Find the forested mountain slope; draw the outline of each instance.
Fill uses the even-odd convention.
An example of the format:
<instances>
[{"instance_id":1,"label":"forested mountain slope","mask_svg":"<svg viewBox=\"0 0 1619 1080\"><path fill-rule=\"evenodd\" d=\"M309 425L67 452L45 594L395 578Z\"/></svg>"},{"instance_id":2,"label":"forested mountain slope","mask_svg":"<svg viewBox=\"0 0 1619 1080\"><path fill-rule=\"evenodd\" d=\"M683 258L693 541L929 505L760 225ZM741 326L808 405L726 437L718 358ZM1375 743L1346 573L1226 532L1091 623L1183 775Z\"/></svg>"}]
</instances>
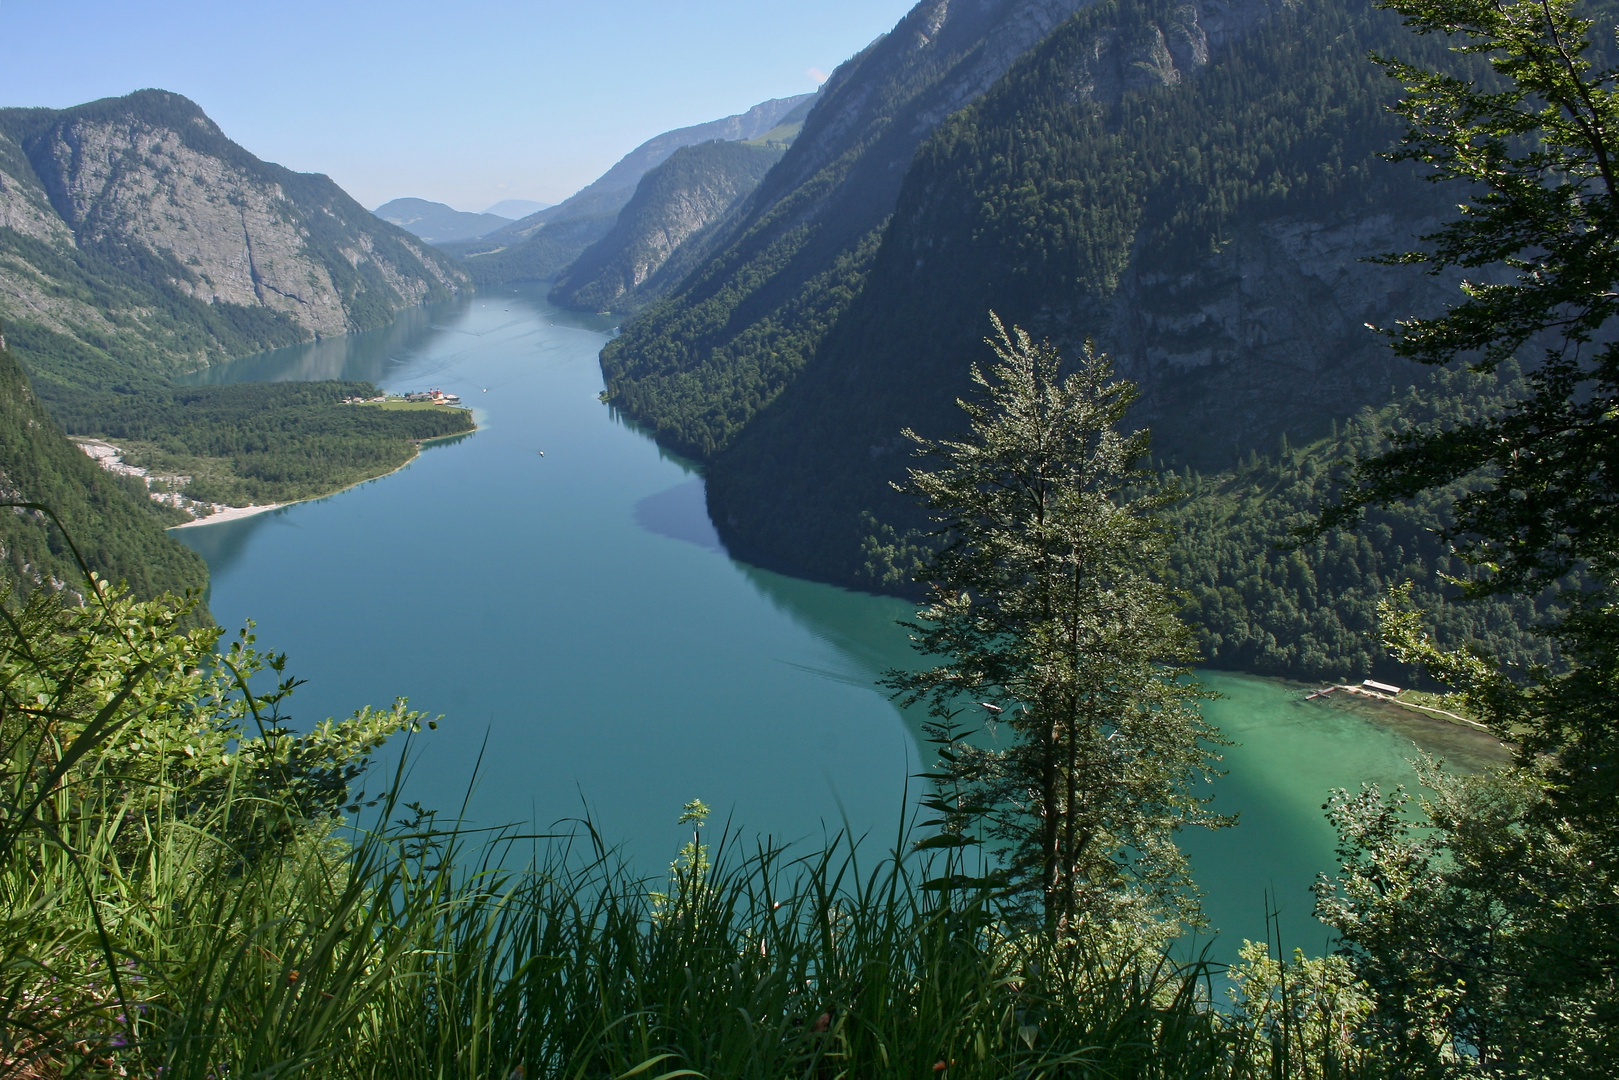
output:
<instances>
[{"instance_id":1,"label":"forested mountain slope","mask_svg":"<svg viewBox=\"0 0 1619 1080\"><path fill-rule=\"evenodd\" d=\"M632 150L597 180L556 206L549 207L474 241L446 246L447 250L467 259L467 266L477 283L489 285L520 281L550 281L567 269L584 251L609 233L623 208L629 203L643 177L683 148L717 140L736 141L757 139L782 124L801 119L817 95L808 94L763 102L740 114L660 134Z\"/></svg>"},{"instance_id":2,"label":"forested mountain slope","mask_svg":"<svg viewBox=\"0 0 1619 1080\"><path fill-rule=\"evenodd\" d=\"M1378 157L1400 134L1386 107L1396 89L1366 57L1368 51L1428 47L1367 3L1306 0L1223 46L1203 25L1203 8L1157 0L1115 0L1085 9L1048 38L981 101L952 118L917 154L863 290L824 341L803 377L713 459L710 504L732 550L749 561L835 581L852 581L864 513L909 524L910 506L888 486L907 466L903 427L939 436L954 430L971 363L982 359L989 311L1071 346L1093 334L1144 392L1133 419L1152 428L1157 455L1211 471L1227 467L1251 447L1271 452L1284 432L1301 444L1366 404L1381 404L1416 375L1364 328L1439 304L1447 282L1365 263L1365 257L1409 244L1440 212L1435 189ZM712 445L711 418L740 393L741 369L724 382L659 387L657 421L675 429L675 446Z\"/></svg>"},{"instance_id":3,"label":"forested mountain slope","mask_svg":"<svg viewBox=\"0 0 1619 1080\"><path fill-rule=\"evenodd\" d=\"M109 379L167 375L261 349L383 325L402 307L450 298L469 281L460 266L407 233L374 217L324 176L301 174L261 161L226 138L195 104L178 95L149 90L64 110L0 109L0 310L15 348L47 399L65 385L107 387Z\"/></svg>"},{"instance_id":4,"label":"forested mountain slope","mask_svg":"<svg viewBox=\"0 0 1619 1080\"><path fill-rule=\"evenodd\" d=\"M141 480L104 471L65 437L37 400L20 365L0 340L0 501L48 504L59 515L91 569L111 581L126 580L137 595L148 598L207 586L207 569L200 556L165 535L164 525L185 520L185 514L152 503ZM0 508L0 584L27 593L42 584L77 591L84 589L83 576L60 532L40 513Z\"/></svg>"},{"instance_id":5,"label":"forested mountain slope","mask_svg":"<svg viewBox=\"0 0 1619 1080\"><path fill-rule=\"evenodd\" d=\"M681 149L642 178L633 197L620 213L611 231L588 249L560 276L550 295L554 301L578 310L633 311L668 289L670 275L660 273L676 250L722 217L750 193L785 152L789 142L731 142L715 141Z\"/></svg>"},{"instance_id":6,"label":"forested mountain slope","mask_svg":"<svg viewBox=\"0 0 1619 1080\"><path fill-rule=\"evenodd\" d=\"M984 94L1024 53L1085 4L1085 0L1010 0L972 5L928 0L911 11L893 31L844 64L828 80L797 141L748 202L744 215L725 226L726 236L668 299L646 310L602 355L613 401L679 451L705 459L721 449L800 372L858 293L917 149L946 118ZM1235 0L1212 22L1215 40L1265 12L1265 0Z\"/></svg>"}]
</instances>

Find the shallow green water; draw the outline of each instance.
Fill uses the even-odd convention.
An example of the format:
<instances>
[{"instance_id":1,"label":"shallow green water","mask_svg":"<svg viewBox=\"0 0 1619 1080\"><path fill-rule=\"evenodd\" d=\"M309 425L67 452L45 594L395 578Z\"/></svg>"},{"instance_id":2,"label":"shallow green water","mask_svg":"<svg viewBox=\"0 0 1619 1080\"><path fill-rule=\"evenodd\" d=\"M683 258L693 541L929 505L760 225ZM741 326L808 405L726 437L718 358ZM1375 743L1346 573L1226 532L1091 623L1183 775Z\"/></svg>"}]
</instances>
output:
<instances>
[{"instance_id":1,"label":"shallow green water","mask_svg":"<svg viewBox=\"0 0 1619 1080\"><path fill-rule=\"evenodd\" d=\"M448 309L412 312L385 331L255 357L205 372L198 381L364 377L394 391L441 386L479 409L480 432L429 448L405 470L324 500L175 534L206 556L213 574L211 609L227 627L254 618L262 645L290 654L290 670L308 681L291 702L296 724L405 696L443 723L419 742L408 795L486 823L527 822L543 830L588 811L600 831L653 869L667 861L684 835L673 822L685 800L700 796L749 835L812 839L845 821L886 848L915 793L916 730L873 685L880 671L909 661L899 602L778 576L728 559L706 516L700 479L602 406L596 355L606 335L593 321L555 311L535 296L486 296ZM1266 890L1274 890L1288 944L1319 950L1326 932L1309 917L1309 881L1332 864L1332 835L1318 809L1332 786L1409 781L1414 743L1404 734L1265 680L1209 675L1224 696L1209 714L1239 745L1228 749L1215 809L1243 815L1240 828L1187 838L1213 920L1225 933L1215 954L1229 959L1237 936L1262 936Z\"/></svg>"}]
</instances>

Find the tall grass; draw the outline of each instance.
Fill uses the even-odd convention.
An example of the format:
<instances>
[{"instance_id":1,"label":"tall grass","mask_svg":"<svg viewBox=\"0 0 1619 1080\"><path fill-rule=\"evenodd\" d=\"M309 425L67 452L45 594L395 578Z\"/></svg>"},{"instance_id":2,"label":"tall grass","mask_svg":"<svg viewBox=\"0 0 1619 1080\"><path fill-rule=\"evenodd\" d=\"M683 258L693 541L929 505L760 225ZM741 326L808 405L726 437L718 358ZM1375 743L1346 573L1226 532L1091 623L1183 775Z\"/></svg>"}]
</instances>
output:
<instances>
[{"instance_id":1,"label":"tall grass","mask_svg":"<svg viewBox=\"0 0 1619 1080\"><path fill-rule=\"evenodd\" d=\"M1210 964L1180 964L1123 934L1057 942L1002 920L990 896L932 889L937 874L902 841L875 856L840 834L813 852L747 845L728 835L652 881L625 864L592 832L545 842L448 828L390 795L362 815L346 817L332 777L353 780L378 728L361 723L294 738L230 674L255 662L239 648L209 675L200 668L207 632L179 630L176 609L136 604L99 585L80 609L37 600L0 623L0 761L5 771L0 820L0 1040L6 1076L126 1076L186 1080L301 1076L347 1080L684 1077L771 1078L1338 1077L1383 1075L1351 1026L1353 989L1331 970L1251 957L1237 1008L1216 1009ZM396 709L385 728L411 727L411 718Z\"/></svg>"}]
</instances>

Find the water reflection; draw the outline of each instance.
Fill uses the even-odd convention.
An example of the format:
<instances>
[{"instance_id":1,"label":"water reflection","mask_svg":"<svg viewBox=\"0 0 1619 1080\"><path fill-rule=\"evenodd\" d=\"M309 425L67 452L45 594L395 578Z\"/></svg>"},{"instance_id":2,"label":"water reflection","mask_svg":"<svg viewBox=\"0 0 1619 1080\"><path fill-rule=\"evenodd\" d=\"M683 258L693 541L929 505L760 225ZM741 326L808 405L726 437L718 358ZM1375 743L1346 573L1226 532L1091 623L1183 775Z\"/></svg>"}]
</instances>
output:
<instances>
[{"instance_id":1,"label":"water reflection","mask_svg":"<svg viewBox=\"0 0 1619 1080\"><path fill-rule=\"evenodd\" d=\"M385 328L274 350L229 363L211 366L181 378L180 382L195 385L247 382L306 381L336 380L377 382L385 378L389 369L430 348L435 338L447 332L442 324L454 318L468 301L455 301L444 304L408 309Z\"/></svg>"}]
</instances>

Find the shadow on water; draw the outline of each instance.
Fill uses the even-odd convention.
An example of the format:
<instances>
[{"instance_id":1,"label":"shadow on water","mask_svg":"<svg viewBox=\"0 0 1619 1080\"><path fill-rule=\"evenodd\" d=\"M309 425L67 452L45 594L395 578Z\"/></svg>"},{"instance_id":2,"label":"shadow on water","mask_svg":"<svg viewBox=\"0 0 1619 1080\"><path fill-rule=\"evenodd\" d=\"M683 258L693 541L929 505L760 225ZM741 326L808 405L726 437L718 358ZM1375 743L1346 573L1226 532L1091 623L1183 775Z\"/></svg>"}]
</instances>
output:
<instances>
[{"instance_id":1,"label":"shadow on water","mask_svg":"<svg viewBox=\"0 0 1619 1080\"><path fill-rule=\"evenodd\" d=\"M1205 715L1234 745L1221 749L1223 771L1210 790L1212 811L1240 818L1238 827L1214 832L1192 829L1178 837L1192 862L1215 938L1210 957L1222 963L1235 962L1240 941L1266 939L1266 912L1273 909L1286 946L1317 954L1329 949L1329 930L1314 919L1312 886L1318 874L1336 869L1336 838L1322 808L1333 789L1375 784L1385 791L1418 786L1413 760L1426 753L1460 771L1477 771L1505 762L1509 752L1489 737L1451 723L1425 718L1396 707L1369 708L1360 703L1306 701L1307 688L1271 679L1207 670L1198 675L1220 698L1205 704ZM823 673L830 678L878 680L885 670L916 667L922 662L895 621L913 616L913 605L898 599L843 591L737 564L759 595L846 657L848 671ZM904 717L921 746L923 714L915 708ZM702 497L696 482L670 491L694 502Z\"/></svg>"},{"instance_id":2,"label":"shadow on water","mask_svg":"<svg viewBox=\"0 0 1619 1080\"><path fill-rule=\"evenodd\" d=\"M634 519L640 527L655 534L690 543L719 554L727 554L707 511L704 484L700 478L694 478L665 491L642 498L634 505Z\"/></svg>"}]
</instances>

